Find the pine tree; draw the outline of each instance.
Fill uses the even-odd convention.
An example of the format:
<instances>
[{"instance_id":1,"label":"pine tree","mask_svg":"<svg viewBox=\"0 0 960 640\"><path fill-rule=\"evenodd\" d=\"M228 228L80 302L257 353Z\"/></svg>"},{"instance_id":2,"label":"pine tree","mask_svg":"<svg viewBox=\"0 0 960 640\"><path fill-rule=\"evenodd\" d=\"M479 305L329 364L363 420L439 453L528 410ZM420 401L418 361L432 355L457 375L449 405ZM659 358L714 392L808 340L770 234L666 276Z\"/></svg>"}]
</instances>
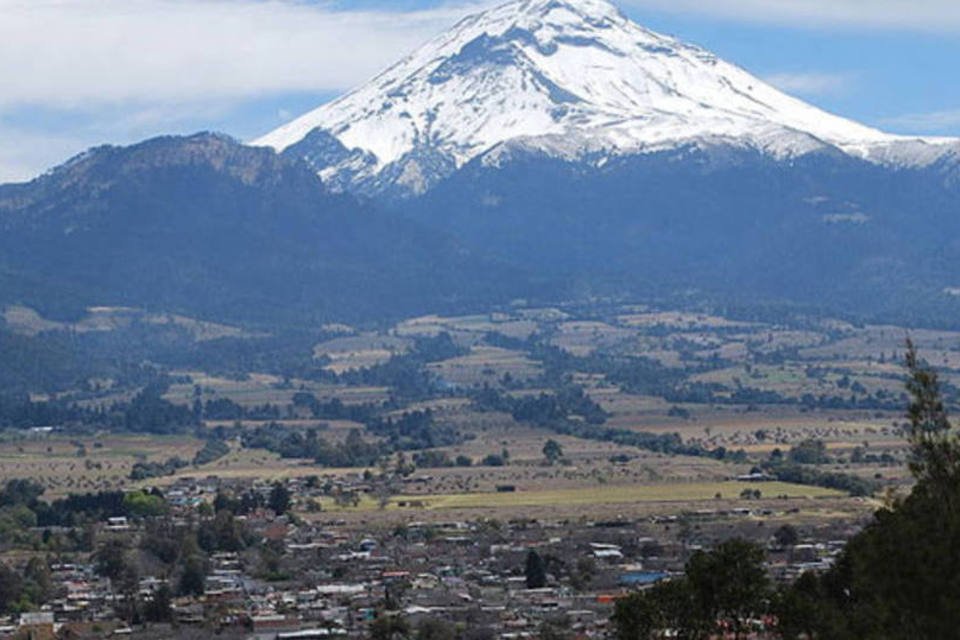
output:
<instances>
[{"instance_id":1,"label":"pine tree","mask_svg":"<svg viewBox=\"0 0 960 640\"><path fill-rule=\"evenodd\" d=\"M530 550L526 556L525 571L526 585L528 589L538 589L546 586L546 566L541 556L535 550Z\"/></svg>"}]
</instances>

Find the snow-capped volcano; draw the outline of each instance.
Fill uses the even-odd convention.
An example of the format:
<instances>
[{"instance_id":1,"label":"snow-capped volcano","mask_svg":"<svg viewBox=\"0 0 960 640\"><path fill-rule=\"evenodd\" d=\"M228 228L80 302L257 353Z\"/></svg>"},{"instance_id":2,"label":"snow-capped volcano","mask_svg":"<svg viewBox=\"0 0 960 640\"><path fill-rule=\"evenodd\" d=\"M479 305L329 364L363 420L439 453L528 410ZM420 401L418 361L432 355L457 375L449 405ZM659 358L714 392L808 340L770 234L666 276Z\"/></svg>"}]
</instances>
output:
<instances>
[{"instance_id":1,"label":"snow-capped volcano","mask_svg":"<svg viewBox=\"0 0 960 640\"><path fill-rule=\"evenodd\" d=\"M291 122L253 143L302 154L333 186L380 189L392 184L417 193L476 157L521 145L568 158L599 154L644 153L691 143L721 143L752 147L779 159L830 147L880 163L927 164L941 157L951 140L911 139L893 136L828 113L782 93L756 77L702 49L653 32L632 22L607 0L513 0L494 9L468 17L362 87Z\"/></svg>"}]
</instances>

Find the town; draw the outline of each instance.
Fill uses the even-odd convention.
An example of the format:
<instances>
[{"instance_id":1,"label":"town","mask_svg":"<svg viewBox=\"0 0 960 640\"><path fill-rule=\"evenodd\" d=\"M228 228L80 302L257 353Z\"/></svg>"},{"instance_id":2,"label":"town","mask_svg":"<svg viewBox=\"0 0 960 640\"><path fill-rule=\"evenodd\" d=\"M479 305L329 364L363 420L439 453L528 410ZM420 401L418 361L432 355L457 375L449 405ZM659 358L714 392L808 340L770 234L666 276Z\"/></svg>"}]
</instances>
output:
<instances>
[{"instance_id":1,"label":"town","mask_svg":"<svg viewBox=\"0 0 960 640\"><path fill-rule=\"evenodd\" d=\"M71 526L38 526L21 531L23 567L7 570L21 574L19 596L8 582L3 598L41 597L43 605L8 619L0 632L10 638L81 638L134 634L138 637L228 637L268 639L338 637L388 639L399 633L424 638L607 638L615 600L680 574L691 554L733 534L752 540L767 550L766 568L773 580L790 580L804 571L828 569L856 522L841 522L801 528L778 522L803 520L804 509L822 509L816 499L722 500L713 508L671 513L670 504L656 507L648 516L594 519L572 516L554 519L498 518L447 519L448 513L395 505L385 509L317 511L316 502L335 493L373 501L370 479L359 473L345 476L313 476L272 483L183 476L164 488L117 496L105 494L38 507L37 519L72 521ZM13 482L3 494L4 502L29 509L37 489Z\"/></svg>"}]
</instances>

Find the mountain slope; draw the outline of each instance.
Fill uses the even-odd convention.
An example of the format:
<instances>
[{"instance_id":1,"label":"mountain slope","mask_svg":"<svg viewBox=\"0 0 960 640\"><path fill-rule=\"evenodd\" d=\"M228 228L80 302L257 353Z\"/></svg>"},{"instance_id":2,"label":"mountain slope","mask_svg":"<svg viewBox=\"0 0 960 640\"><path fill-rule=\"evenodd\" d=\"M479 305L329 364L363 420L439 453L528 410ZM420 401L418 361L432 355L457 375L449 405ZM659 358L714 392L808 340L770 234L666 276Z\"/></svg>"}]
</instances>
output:
<instances>
[{"instance_id":1,"label":"mountain slope","mask_svg":"<svg viewBox=\"0 0 960 640\"><path fill-rule=\"evenodd\" d=\"M396 216L380 214L348 197L329 194L308 167L264 149L245 147L223 136L201 134L185 138L158 138L127 148L105 147L92 150L28 184L0 186L0 304L24 304L55 316L76 314L89 305L127 305L223 320L246 321L269 325L331 319L370 319L509 299L509 284L522 281L499 265L477 258L443 235L423 229Z\"/></svg>"},{"instance_id":2,"label":"mountain slope","mask_svg":"<svg viewBox=\"0 0 960 640\"><path fill-rule=\"evenodd\" d=\"M800 156L829 146L878 163L915 166L935 163L952 141L910 139L889 135L830 114L784 94L708 52L635 25L606 0L516 0L464 20L360 88L291 122L254 142L307 159L335 188L371 192L422 193L470 161L500 145L523 144L559 158L601 160L613 156L660 151L693 143L731 145L759 150L776 159Z\"/></svg>"},{"instance_id":3,"label":"mountain slope","mask_svg":"<svg viewBox=\"0 0 960 640\"><path fill-rule=\"evenodd\" d=\"M499 151L497 163L481 155L421 197L396 203L396 210L429 226L456 234L468 246L494 251L525 266L566 278L582 296L617 295L635 299L669 299L678 303L702 301L756 308L773 302L867 318L955 326L960 315L960 268L960 188L946 186L941 171L934 169L891 169L833 151L809 154L786 162L776 162L754 149L692 147L612 158L601 166L547 156L538 150L515 148L508 154Z\"/></svg>"},{"instance_id":4,"label":"mountain slope","mask_svg":"<svg viewBox=\"0 0 960 640\"><path fill-rule=\"evenodd\" d=\"M850 122L791 99L708 53L633 25L604 0L517 0L466 20L363 87L261 140L285 151L248 147L214 135L156 139L130 148L97 148L29 184L0 187L0 304L25 304L50 316L77 313L87 305L127 305L217 320L274 326L485 308L512 300L627 299L757 306L782 303L877 319L957 326L960 319L960 147L953 141L897 138Z\"/></svg>"},{"instance_id":5,"label":"mountain slope","mask_svg":"<svg viewBox=\"0 0 960 640\"><path fill-rule=\"evenodd\" d=\"M455 236L475 251L494 254L530 270L564 280L577 294L759 306L775 303L923 324L957 324L960 312L960 196L960 141L896 137L833 115L784 94L703 49L652 32L631 22L606 0L515 0L464 20L360 88L288 124L258 141L310 164L332 189L368 195L401 215Z\"/></svg>"}]
</instances>

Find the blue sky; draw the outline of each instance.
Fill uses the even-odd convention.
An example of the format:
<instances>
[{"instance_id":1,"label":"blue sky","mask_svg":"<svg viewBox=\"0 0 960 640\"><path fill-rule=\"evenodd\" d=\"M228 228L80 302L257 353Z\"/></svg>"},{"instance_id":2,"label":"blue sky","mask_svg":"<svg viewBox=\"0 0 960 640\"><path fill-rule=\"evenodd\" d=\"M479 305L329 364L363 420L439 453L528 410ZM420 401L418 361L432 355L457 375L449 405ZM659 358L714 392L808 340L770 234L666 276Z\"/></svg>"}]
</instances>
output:
<instances>
[{"instance_id":1,"label":"blue sky","mask_svg":"<svg viewBox=\"0 0 960 640\"><path fill-rule=\"evenodd\" d=\"M0 182L27 179L88 147L104 143L125 144L158 134L218 130L248 140L360 83L457 19L497 0L0 0ZM893 132L960 136L960 1L948 0L615 0L628 16L650 28L697 43L791 93L834 112Z\"/></svg>"}]
</instances>

